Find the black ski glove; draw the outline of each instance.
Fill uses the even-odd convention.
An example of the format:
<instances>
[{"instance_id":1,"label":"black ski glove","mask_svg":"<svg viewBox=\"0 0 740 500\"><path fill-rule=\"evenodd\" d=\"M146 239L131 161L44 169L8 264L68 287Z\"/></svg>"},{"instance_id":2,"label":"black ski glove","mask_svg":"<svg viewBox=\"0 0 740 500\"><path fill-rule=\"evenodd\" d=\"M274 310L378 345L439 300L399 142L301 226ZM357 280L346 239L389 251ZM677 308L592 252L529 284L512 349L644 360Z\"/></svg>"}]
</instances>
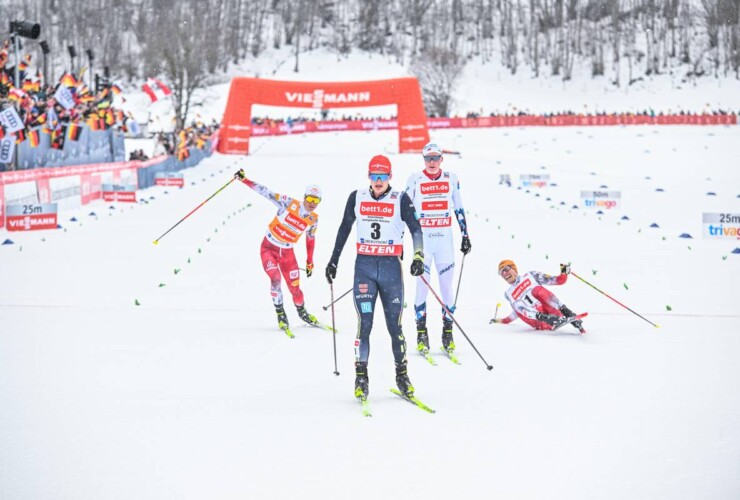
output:
<instances>
[{"instance_id":1,"label":"black ski glove","mask_svg":"<svg viewBox=\"0 0 740 500\"><path fill-rule=\"evenodd\" d=\"M234 175L235 178L240 180L244 180L246 178L245 173L243 169L239 169Z\"/></svg>"},{"instance_id":2,"label":"black ski glove","mask_svg":"<svg viewBox=\"0 0 740 500\"><path fill-rule=\"evenodd\" d=\"M325 275L327 280L329 284L332 284L334 279L336 278L337 266L336 264L330 262L327 266L325 271Z\"/></svg>"},{"instance_id":3,"label":"black ski glove","mask_svg":"<svg viewBox=\"0 0 740 500\"><path fill-rule=\"evenodd\" d=\"M422 251L417 251L414 256L411 266L410 271L413 276L419 276L423 275L424 271L424 255Z\"/></svg>"},{"instance_id":4,"label":"black ski glove","mask_svg":"<svg viewBox=\"0 0 740 500\"><path fill-rule=\"evenodd\" d=\"M561 274L570 274L570 264L560 264L560 268Z\"/></svg>"},{"instance_id":5,"label":"black ski glove","mask_svg":"<svg viewBox=\"0 0 740 500\"><path fill-rule=\"evenodd\" d=\"M466 255L470 252L472 248L470 240L468 236L463 236L462 241L461 248L461 252L465 255Z\"/></svg>"}]
</instances>

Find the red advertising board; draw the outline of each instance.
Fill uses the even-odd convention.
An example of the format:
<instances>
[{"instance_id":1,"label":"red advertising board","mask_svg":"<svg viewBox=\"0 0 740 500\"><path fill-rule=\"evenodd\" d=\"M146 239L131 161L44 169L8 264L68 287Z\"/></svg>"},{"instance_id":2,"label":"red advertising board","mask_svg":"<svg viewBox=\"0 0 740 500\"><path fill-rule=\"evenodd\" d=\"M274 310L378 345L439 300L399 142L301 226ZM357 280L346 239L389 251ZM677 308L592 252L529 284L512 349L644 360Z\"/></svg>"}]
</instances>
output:
<instances>
[{"instance_id":1,"label":"red advertising board","mask_svg":"<svg viewBox=\"0 0 740 500\"><path fill-rule=\"evenodd\" d=\"M8 231L23 231L47 229L57 229L57 204L53 203L45 203L37 205L32 204L20 205L12 205L7 207L6 223Z\"/></svg>"},{"instance_id":2,"label":"red advertising board","mask_svg":"<svg viewBox=\"0 0 740 500\"><path fill-rule=\"evenodd\" d=\"M169 186L180 187L180 188L184 187L184 182L185 182L183 177L155 177L155 185L160 186Z\"/></svg>"},{"instance_id":3,"label":"red advertising board","mask_svg":"<svg viewBox=\"0 0 740 500\"><path fill-rule=\"evenodd\" d=\"M114 201L123 202L136 202L136 191L103 191L103 200L107 202L116 202Z\"/></svg>"},{"instance_id":4,"label":"red advertising board","mask_svg":"<svg viewBox=\"0 0 740 500\"><path fill-rule=\"evenodd\" d=\"M5 204L4 189L4 185L0 183L0 229L2 229L5 225Z\"/></svg>"}]
</instances>

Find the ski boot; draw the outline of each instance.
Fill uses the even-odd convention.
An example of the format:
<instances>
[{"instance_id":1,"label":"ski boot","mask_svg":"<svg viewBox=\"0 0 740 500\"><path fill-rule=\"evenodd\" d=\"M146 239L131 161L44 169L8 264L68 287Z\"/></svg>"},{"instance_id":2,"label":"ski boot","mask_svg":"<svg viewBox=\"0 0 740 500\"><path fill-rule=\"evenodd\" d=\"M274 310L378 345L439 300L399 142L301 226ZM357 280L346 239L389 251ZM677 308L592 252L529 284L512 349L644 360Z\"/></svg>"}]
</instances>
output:
<instances>
[{"instance_id":1,"label":"ski boot","mask_svg":"<svg viewBox=\"0 0 740 500\"><path fill-rule=\"evenodd\" d=\"M402 394L408 397L413 397L414 393L414 388L409 378L407 371L407 362L405 361L401 363L396 363L396 381L398 389Z\"/></svg>"},{"instance_id":2,"label":"ski boot","mask_svg":"<svg viewBox=\"0 0 740 500\"><path fill-rule=\"evenodd\" d=\"M297 311L300 318L305 322L309 324L314 326L318 324L318 320L315 316L308 313L304 305L300 305L302 306L297 306Z\"/></svg>"},{"instance_id":3,"label":"ski boot","mask_svg":"<svg viewBox=\"0 0 740 500\"><path fill-rule=\"evenodd\" d=\"M430 348L428 334L426 324L425 317L416 321L417 329L417 350L423 354L428 353Z\"/></svg>"},{"instance_id":4,"label":"ski boot","mask_svg":"<svg viewBox=\"0 0 740 500\"><path fill-rule=\"evenodd\" d=\"M279 328L285 330L289 328L289 324L288 319L282 304L278 305L275 305L275 308L277 316Z\"/></svg>"},{"instance_id":5,"label":"ski boot","mask_svg":"<svg viewBox=\"0 0 740 500\"><path fill-rule=\"evenodd\" d=\"M450 353L454 351L455 347L452 334L453 326L453 321L444 318L443 322L442 343L443 349Z\"/></svg>"},{"instance_id":6,"label":"ski boot","mask_svg":"<svg viewBox=\"0 0 740 500\"><path fill-rule=\"evenodd\" d=\"M361 399L366 399L369 393L369 382L366 362L356 362L355 365L356 372L355 387L355 397Z\"/></svg>"},{"instance_id":7,"label":"ski boot","mask_svg":"<svg viewBox=\"0 0 740 500\"><path fill-rule=\"evenodd\" d=\"M560 309L559 309L562 314L567 318L572 317L577 315L571 311L566 305L561 305ZM584 329L582 324L582 320L577 320L572 322L572 325L580 331L580 333L585 333L585 329Z\"/></svg>"}]
</instances>

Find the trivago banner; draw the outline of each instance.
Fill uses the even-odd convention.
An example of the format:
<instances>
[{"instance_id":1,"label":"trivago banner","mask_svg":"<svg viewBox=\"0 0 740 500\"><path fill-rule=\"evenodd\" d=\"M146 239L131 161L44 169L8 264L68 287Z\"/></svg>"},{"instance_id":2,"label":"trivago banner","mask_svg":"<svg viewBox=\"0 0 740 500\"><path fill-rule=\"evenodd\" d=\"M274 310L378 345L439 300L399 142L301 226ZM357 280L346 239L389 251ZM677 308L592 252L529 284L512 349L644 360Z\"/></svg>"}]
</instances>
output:
<instances>
[{"instance_id":1,"label":"trivago banner","mask_svg":"<svg viewBox=\"0 0 740 500\"><path fill-rule=\"evenodd\" d=\"M724 212L726 213L703 213L703 237L709 239L729 239L736 240L740 239L740 213Z\"/></svg>"},{"instance_id":2,"label":"trivago banner","mask_svg":"<svg viewBox=\"0 0 740 500\"><path fill-rule=\"evenodd\" d=\"M46 229L53 229L57 228L57 203L44 203L42 204L8 205L6 211L6 221L8 231L24 231Z\"/></svg>"},{"instance_id":3,"label":"trivago banner","mask_svg":"<svg viewBox=\"0 0 740 500\"><path fill-rule=\"evenodd\" d=\"M418 82L415 78L400 78L384 80L349 82L305 82L283 81L239 77L232 79L228 100L221 127L218 152L233 154L248 154L250 137L254 135L251 120L252 106L256 104L274 106L322 109L353 108L388 105L397 105L397 126L400 152L419 152L429 140L427 119ZM338 130L336 122L330 122L324 130ZM301 125L287 129L284 133L298 132Z\"/></svg>"},{"instance_id":4,"label":"trivago banner","mask_svg":"<svg viewBox=\"0 0 740 500\"><path fill-rule=\"evenodd\" d=\"M520 174L520 180L522 187L533 188L541 188L545 187L549 184L550 176L549 174Z\"/></svg>"},{"instance_id":5,"label":"trivago banner","mask_svg":"<svg viewBox=\"0 0 740 500\"><path fill-rule=\"evenodd\" d=\"M621 191L610 191L596 190L594 191L581 191L581 200L582 198L584 208L609 209L621 208Z\"/></svg>"}]
</instances>

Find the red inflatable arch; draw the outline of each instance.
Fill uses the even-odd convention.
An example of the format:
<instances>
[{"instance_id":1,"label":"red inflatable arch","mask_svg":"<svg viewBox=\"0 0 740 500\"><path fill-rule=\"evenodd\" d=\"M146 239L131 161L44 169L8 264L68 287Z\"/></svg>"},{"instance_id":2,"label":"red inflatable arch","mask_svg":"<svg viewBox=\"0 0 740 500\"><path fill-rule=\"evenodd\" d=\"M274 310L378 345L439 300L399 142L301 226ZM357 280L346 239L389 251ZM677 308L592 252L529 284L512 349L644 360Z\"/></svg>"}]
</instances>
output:
<instances>
[{"instance_id":1,"label":"red inflatable arch","mask_svg":"<svg viewBox=\"0 0 740 500\"><path fill-rule=\"evenodd\" d=\"M251 113L253 104L305 108L339 108L387 105L397 104L399 140L399 152L419 152L429 140L427 122L418 81L414 78L403 78L373 81L351 82L303 82L281 81L239 77L233 79L224 115L217 148L219 152L230 154L248 154L251 131Z\"/></svg>"}]
</instances>

